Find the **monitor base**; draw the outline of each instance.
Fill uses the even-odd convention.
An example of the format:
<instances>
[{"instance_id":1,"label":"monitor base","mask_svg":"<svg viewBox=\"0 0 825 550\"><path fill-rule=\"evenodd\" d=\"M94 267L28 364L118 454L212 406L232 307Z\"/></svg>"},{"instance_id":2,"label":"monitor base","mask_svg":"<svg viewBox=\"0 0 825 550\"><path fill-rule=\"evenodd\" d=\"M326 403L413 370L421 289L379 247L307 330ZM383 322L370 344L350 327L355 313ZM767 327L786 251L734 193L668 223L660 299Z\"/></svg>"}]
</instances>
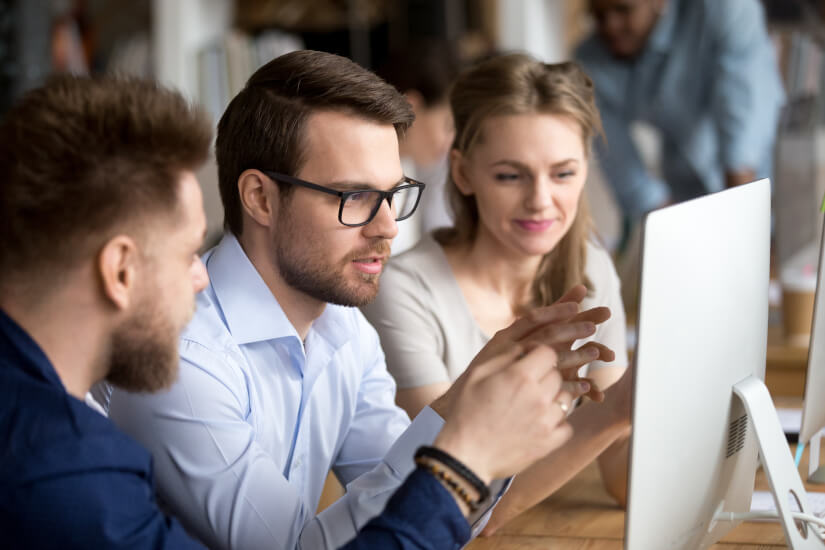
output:
<instances>
[{"instance_id":1,"label":"monitor base","mask_svg":"<svg viewBox=\"0 0 825 550\"><path fill-rule=\"evenodd\" d=\"M748 414L758 442L762 465L770 485L788 546L796 550L809 550L824 549L825 545L806 523L796 523L793 518L789 498L794 497L801 511L807 513L811 513L806 493L786 440L770 395L763 380L750 376L734 385L734 392L741 399Z\"/></svg>"},{"instance_id":2,"label":"monitor base","mask_svg":"<svg viewBox=\"0 0 825 550\"><path fill-rule=\"evenodd\" d=\"M823 432L819 431L810 439L809 444L808 482L816 484L825 484L825 465L820 465L820 446L823 434Z\"/></svg>"},{"instance_id":3,"label":"monitor base","mask_svg":"<svg viewBox=\"0 0 825 550\"><path fill-rule=\"evenodd\" d=\"M808 483L819 484L825 484L825 465L821 465L820 467L816 469L813 473L810 474L807 480Z\"/></svg>"}]
</instances>

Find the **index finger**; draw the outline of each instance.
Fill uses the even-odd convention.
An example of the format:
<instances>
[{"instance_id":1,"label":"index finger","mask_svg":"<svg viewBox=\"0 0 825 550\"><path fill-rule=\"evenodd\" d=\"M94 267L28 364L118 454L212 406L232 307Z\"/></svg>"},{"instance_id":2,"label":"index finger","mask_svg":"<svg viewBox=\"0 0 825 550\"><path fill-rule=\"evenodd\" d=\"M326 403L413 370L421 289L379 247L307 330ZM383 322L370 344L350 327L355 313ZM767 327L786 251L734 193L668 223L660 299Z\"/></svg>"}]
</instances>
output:
<instances>
[{"instance_id":1,"label":"index finger","mask_svg":"<svg viewBox=\"0 0 825 550\"><path fill-rule=\"evenodd\" d=\"M467 370L472 370L472 376L480 378L483 378L503 369L526 355L534 345L526 346L519 343L508 343L508 345L496 350L488 357L485 356L480 353L472 360Z\"/></svg>"},{"instance_id":2,"label":"index finger","mask_svg":"<svg viewBox=\"0 0 825 550\"><path fill-rule=\"evenodd\" d=\"M587 288L583 285L579 284L574 286L558 299L553 303L559 303L572 302L579 303L586 297L587 293Z\"/></svg>"},{"instance_id":3,"label":"index finger","mask_svg":"<svg viewBox=\"0 0 825 550\"><path fill-rule=\"evenodd\" d=\"M547 306L541 307L531 310L524 316L517 320L501 332L514 341L520 340L541 326L550 323L565 321L570 319L579 313L579 305L575 302L558 302Z\"/></svg>"},{"instance_id":4,"label":"index finger","mask_svg":"<svg viewBox=\"0 0 825 550\"><path fill-rule=\"evenodd\" d=\"M611 310L605 306L599 306L580 312L570 320L573 321L589 321L595 324L600 324L608 320L612 314Z\"/></svg>"},{"instance_id":5,"label":"index finger","mask_svg":"<svg viewBox=\"0 0 825 550\"><path fill-rule=\"evenodd\" d=\"M559 384L561 383L561 376L558 372L557 365L557 356L555 352L551 347L543 345L536 345L514 363L512 368L530 373L530 377L537 381L546 379L548 375L554 371L557 373Z\"/></svg>"}]
</instances>

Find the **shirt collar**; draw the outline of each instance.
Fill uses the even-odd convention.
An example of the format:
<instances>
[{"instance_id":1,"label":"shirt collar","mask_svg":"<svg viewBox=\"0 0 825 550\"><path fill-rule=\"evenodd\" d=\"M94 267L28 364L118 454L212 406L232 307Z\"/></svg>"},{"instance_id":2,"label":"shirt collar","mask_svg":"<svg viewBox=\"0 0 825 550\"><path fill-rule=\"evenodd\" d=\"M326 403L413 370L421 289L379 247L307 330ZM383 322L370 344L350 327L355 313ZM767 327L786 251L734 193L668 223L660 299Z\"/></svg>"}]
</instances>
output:
<instances>
[{"instance_id":1,"label":"shirt collar","mask_svg":"<svg viewBox=\"0 0 825 550\"><path fill-rule=\"evenodd\" d=\"M298 339L298 335L277 301L244 251L234 235L228 232L205 260L210 282L230 333L238 344L243 344L292 336Z\"/></svg>"},{"instance_id":2,"label":"shirt collar","mask_svg":"<svg viewBox=\"0 0 825 550\"><path fill-rule=\"evenodd\" d=\"M49 384L65 389L57 373L45 353L26 331L2 310L0 310L0 361L6 361L21 368L25 372Z\"/></svg>"},{"instance_id":3,"label":"shirt collar","mask_svg":"<svg viewBox=\"0 0 825 550\"><path fill-rule=\"evenodd\" d=\"M676 7L673 5L676 0L670 0L664 3L663 10L648 39L647 45L650 49L661 52L667 52L671 47L673 43L676 29Z\"/></svg>"},{"instance_id":4,"label":"shirt collar","mask_svg":"<svg viewBox=\"0 0 825 550\"><path fill-rule=\"evenodd\" d=\"M226 324L235 341L240 345L261 341L292 337L300 340L298 333L286 316L278 302L242 248L236 237L230 233L226 233L220 243L204 258L216 299L223 313ZM328 304L320 317L313 322L310 333L316 333L336 349L347 341L347 333L343 310L352 309Z\"/></svg>"}]
</instances>

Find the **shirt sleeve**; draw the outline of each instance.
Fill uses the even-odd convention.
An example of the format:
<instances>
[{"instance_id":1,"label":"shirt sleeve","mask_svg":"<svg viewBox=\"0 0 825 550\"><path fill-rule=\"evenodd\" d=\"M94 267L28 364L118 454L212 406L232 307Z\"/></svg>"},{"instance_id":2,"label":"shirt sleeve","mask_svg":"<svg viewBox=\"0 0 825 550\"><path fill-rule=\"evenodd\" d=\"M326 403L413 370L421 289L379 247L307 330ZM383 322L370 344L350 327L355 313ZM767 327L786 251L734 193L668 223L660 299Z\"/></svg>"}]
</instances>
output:
<instances>
[{"instance_id":1,"label":"shirt sleeve","mask_svg":"<svg viewBox=\"0 0 825 550\"><path fill-rule=\"evenodd\" d=\"M358 394L353 417L334 463L333 468L339 480L345 485L374 468L395 442L409 441L405 448L411 456L419 445L428 444L440 430L442 423L438 415L421 430L417 424L406 436L401 437L409 424L407 413L395 404L396 383L388 371L377 333L358 310L353 310L358 330L357 340L362 351L361 363L364 367L358 388ZM410 473L412 466L411 460L402 473L398 483Z\"/></svg>"},{"instance_id":2,"label":"shirt sleeve","mask_svg":"<svg viewBox=\"0 0 825 550\"><path fill-rule=\"evenodd\" d=\"M380 336L380 342L386 356L387 367L400 389L413 388L441 382L450 382L448 368L444 361L445 336L438 318L432 310L434 300L428 290L419 282L414 274L401 265L389 266L382 277L379 293L373 302L361 309Z\"/></svg>"},{"instance_id":3,"label":"shirt sleeve","mask_svg":"<svg viewBox=\"0 0 825 550\"><path fill-rule=\"evenodd\" d=\"M659 207L669 200L670 192L665 182L651 176L645 166L631 135L629 124L611 107L599 104L606 141L597 137L595 141L597 158L616 199L625 215L632 217L638 217L649 211Z\"/></svg>"},{"instance_id":4,"label":"shirt sleeve","mask_svg":"<svg viewBox=\"0 0 825 550\"><path fill-rule=\"evenodd\" d=\"M470 539L469 526L449 492L431 475L417 468L405 481L389 501L385 511L365 525L355 538L344 546L341 550L427 550L458 549Z\"/></svg>"},{"instance_id":5,"label":"shirt sleeve","mask_svg":"<svg viewBox=\"0 0 825 550\"><path fill-rule=\"evenodd\" d=\"M92 548L123 549L203 549L202 545L189 537L179 523L163 514L154 500L151 481L133 472L109 469L98 471L75 471L70 474L54 475L28 485L15 500L16 506L13 524L5 525L8 515L0 513L0 526L5 542L24 541L27 548L87 549Z\"/></svg>"},{"instance_id":6,"label":"shirt sleeve","mask_svg":"<svg viewBox=\"0 0 825 550\"><path fill-rule=\"evenodd\" d=\"M124 430L150 449L155 460L160 495L191 533L213 548L276 549L305 548L315 550L338 548L353 537L359 529L384 508L392 493L412 469L413 449L434 439L444 422L432 410L403 433L384 460L374 458L352 469L368 465L374 468L350 484L346 495L318 516L286 478L270 455L257 443L253 427L247 422L246 381L233 364L231 354L213 352L193 342L183 342L181 349L181 363L178 382L167 392L149 395L114 391L109 415ZM373 423L373 440L384 441L376 436L381 424ZM396 457L408 454L409 466ZM409 421L400 409L392 414L402 414L405 425ZM379 413L374 419L390 420Z\"/></svg>"},{"instance_id":7,"label":"shirt sleeve","mask_svg":"<svg viewBox=\"0 0 825 550\"><path fill-rule=\"evenodd\" d=\"M716 73L713 79L714 85L713 109L720 136L723 165L728 169L758 169L765 164L763 156L770 153L770 148L775 136L780 108L784 98L778 73L778 68L773 46L767 34L761 3L751 0L728 0L724 2L705 3L712 6L708 21L716 27L715 38L719 43L716 59Z\"/></svg>"}]
</instances>

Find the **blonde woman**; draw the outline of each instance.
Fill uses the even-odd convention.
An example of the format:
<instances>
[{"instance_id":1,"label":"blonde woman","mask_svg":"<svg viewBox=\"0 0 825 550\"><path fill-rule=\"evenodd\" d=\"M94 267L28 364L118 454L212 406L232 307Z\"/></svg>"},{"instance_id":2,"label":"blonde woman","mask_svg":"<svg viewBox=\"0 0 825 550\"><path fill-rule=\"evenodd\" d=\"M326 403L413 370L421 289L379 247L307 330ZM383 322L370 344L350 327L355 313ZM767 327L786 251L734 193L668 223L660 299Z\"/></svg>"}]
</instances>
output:
<instances>
[{"instance_id":1,"label":"blonde woman","mask_svg":"<svg viewBox=\"0 0 825 550\"><path fill-rule=\"evenodd\" d=\"M412 417L447 389L492 335L503 333L529 311L558 302L578 301L585 312L571 320L594 323L593 335L572 345L593 360L577 371L592 383L590 395L601 401L601 392L619 380L626 369L625 317L620 297L619 281L608 254L594 242L584 193L591 139L602 130L590 80L575 63L543 64L522 53L494 57L470 69L457 79L449 97L457 131L450 155L448 190L456 221L454 227L438 231L388 263L376 301L363 310L379 332L389 368L398 385L397 401ZM487 526L488 534L512 517L551 494L597 456L606 489L623 505L626 491L627 436L629 427L629 376L608 393L604 403L586 402L569 416L575 434L569 443L517 477Z\"/></svg>"}]
</instances>

